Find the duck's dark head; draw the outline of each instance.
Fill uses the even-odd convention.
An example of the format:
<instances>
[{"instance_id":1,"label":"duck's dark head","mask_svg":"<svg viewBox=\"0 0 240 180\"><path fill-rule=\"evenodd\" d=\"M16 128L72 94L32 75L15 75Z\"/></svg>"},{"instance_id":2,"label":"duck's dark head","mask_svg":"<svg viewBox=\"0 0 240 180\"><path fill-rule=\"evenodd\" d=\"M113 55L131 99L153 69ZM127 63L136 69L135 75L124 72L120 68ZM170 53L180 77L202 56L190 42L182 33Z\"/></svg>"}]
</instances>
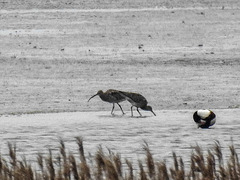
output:
<instances>
[{"instance_id":1,"label":"duck's dark head","mask_svg":"<svg viewBox=\"0 0 240 180\"><path fill-rule=\"evenodd\" d=\"M154 115L155 117L156 115L153 111L151 106L146 106L144 107L140 108L147 111L151 111Z\"/></svg>"},{"instance_id":2,"label":"duck's dark head","mask_svg":"<svg viewBox=\"0 0 240 180\"><path fill-rule=\"evenodd\" d=\"M193 115L193 118L196 123L200 122L201 121L201 117L197 114L197 110Z\"/></svg>"},{"instance_id":3,"label":"duck's dark head","mask_svg":"<svg viewBox=\"0 0 240 180\"><path fill-rule=\"evenodd\" d=\"M102 92L104 91L100 90L97 92L98 93L89 98L88 102L94 97L98 95L100 95L104 93Z\"/></svg>"}]
</instances>

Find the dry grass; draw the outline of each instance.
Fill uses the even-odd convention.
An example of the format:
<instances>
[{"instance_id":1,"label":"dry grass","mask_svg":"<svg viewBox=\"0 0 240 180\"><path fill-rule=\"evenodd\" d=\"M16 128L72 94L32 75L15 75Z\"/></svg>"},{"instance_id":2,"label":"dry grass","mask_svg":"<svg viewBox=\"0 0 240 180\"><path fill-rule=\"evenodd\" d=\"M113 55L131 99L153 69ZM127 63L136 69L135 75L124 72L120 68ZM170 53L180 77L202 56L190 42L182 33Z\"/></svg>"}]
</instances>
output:
<instances>
[{"instance_id":1,"label":"dry grass","mask_svg":"<svg viewBox=\"0 0 240 180\"><path fill-rule=\"evenodd\" d=\"M3 180L140 180L219 180L236 180L240 179L240 165L237 152L233 145L229 146L230 155L229 160L224 164L223 156L219 142L216 142L214 148L205 154L199 146L196 146L190 158L191 165L188 169L185 168L183 160L173 152L173 165L168 167L165 162L155 160L146 141L143 146L146 156L145 161L138 160L138 169L134 171L132 163L128 159L122 160L120 155L114 153L109 150L109 153L105 153L101 147L98 148L93 159L86 159L83 146L83 139L79 136L76 140L79 150L80 158L77 159L75 155L66 153L64 142L60 140L59 154L55 157L50 149L48 156L44 157L40 154L37 155L37 159L38 169L34 169L32 165L24 158L18 159L16 147L9 143L8 142L9 154L9 158L5 159L0 154L0 179Z\"/></svg>"}]
</instances>

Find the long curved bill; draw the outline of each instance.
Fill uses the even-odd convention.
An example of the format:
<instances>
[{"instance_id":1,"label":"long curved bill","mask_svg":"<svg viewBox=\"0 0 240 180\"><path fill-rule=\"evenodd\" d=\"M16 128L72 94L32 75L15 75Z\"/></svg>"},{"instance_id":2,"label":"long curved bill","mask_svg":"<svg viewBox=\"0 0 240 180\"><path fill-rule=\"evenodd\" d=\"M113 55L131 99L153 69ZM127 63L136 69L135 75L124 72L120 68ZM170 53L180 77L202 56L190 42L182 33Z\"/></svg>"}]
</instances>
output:
<instances>
[{"instance_id":1,"label":"long curved bill","mask_svg":"<svg viewBox=\"0 0 240 180\"><path fill-rule=\"evenodd\" d=\"M93 95L93 96L89 98L88 102L94 97L98 95L99 94L97 94Z\"/></svg>"},{"instance_id":2,"label":"long curved bill","mask_svg":"<svg viewBox=\"0 0 240 180\"><path fill-rule=\"evenodd\" d=\"M155 116L157 115L152 111L151 111L154 115Z\"/></svg>"}]
</instances>

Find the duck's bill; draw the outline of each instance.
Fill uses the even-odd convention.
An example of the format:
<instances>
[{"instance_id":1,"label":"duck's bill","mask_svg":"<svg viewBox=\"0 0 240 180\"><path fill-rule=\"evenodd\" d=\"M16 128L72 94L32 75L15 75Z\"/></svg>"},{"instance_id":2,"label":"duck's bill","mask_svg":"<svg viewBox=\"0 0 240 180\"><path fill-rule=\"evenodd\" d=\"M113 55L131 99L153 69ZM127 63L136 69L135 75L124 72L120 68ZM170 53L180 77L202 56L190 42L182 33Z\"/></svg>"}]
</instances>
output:
<instances>
[{"instance_id":1,"label":"duck's bill","mask_svg":"<svg viewBox=\"0 0 240 180\"><path fill-rule=\"evenodd\" d=\"M155 116L157 115L152 111L151 111L154 115Z\"/></svg>"}]
</instances>

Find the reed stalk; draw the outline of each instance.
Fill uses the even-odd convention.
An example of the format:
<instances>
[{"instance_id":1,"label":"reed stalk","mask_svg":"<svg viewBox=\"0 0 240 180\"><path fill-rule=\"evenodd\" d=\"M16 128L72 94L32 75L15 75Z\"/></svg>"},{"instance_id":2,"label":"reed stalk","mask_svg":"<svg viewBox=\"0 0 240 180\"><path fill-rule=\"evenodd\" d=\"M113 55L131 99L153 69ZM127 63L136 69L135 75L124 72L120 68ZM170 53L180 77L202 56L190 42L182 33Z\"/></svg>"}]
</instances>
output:
<instances>
[{"instance_id":1,"label":"reed stalk","mask_svg":"<svg viewBox=\"0 0 240 180\"><path fill-rule=\"evenodd\" d=\"M190 157L190 167L186 169L184 164L184 160L175 153L172 153L173 164L167 166L166 162L160 161L154 158L146 141L143 147L145 154L145 161L138 160L138 169L133 169L133 163L126 159L122 162L120 154L114 153L108 149L108 154L104 154L102 147L99 147L95 155L93 160L88 159L91 158L84 155L83 138L76 138L80 158L76 158L76 155L67 153L64 143L61 139L60 142L59 153L55 157L50 149L47 157L45 157L41 154L37 154L37 158L38 170L34 169L28 162L26 158L19 159L17 155L17 148L9 143L8 142L9 156L6 160L0 153L0 180L240 180L240 165L237 151L233 145L229 146L230 155L227 161L222 152L221 147L219 142L216 142L213 148L204 153L202 149L198 146L195 147ZM87 164L90 160L91 165Z\"/></svg>"}]
</instances>

